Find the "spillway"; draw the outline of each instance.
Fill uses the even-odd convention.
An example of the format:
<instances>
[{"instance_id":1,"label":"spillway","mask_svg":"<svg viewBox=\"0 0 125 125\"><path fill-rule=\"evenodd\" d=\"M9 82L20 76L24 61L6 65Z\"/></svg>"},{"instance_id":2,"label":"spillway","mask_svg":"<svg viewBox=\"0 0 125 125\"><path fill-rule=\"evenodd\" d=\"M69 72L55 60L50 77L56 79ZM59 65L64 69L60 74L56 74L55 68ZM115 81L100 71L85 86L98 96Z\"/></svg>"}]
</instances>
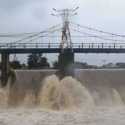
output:
<instances>
[{"instance_id":1,"label":"spillway","mask_svg":"<svg viewBox=\"0 0 125 125\"><path fill-rule=\"evenodd\" d=\"M96 106L117 106L124 105L125 101L125 77L124 79L125 70L111 69L113 70L75 70L75 79L77 79L88 92L92 97ZM14 106L21 105L23 99L28 100L28 98L30 98L29 100L32 101L37 104L39 100L34 98L38 97L39 93L40 92L43 85L44 84L43 81L47 76L50 76L56 72L56 70L37 70L32 71L16 71L16 80L12 87L9 90L9 96L8 103L11 105L16 105ZM54 82L52 79L48 82L50 82L50 84L55 84L56 80ZM77 88L77 86L78 82L75 82ZM67 80L66 83L64 84L68 84ZM61 84L61 81L57 81L60 82Z\"/></svg>"},{"instance_id":2,"label":"spillway","mask_svg":"<svg viewBox=\"0 0 125 125\"><path fill-rule=\"evenodd\" d=\"M111 125L112 123L115 125L124 125L125 123L125 80L124 73L125 75L125 70L120 69L102 70L104 69L98 70L93 69L89 70L76 69L75 72L75 78L70 77L68 76L61 80L54 74L57 70L34 70L16 71L16 81L12 84L10 80L8 86L0 89L0 124L2 125L17 124L22 125L20 124L29 125L41 125L45 124L50 125L55 124L53 125L60 124L64 125L66 124L77 125L81 125L85 124L90 125Z\"/></svg>"}]
</instances>

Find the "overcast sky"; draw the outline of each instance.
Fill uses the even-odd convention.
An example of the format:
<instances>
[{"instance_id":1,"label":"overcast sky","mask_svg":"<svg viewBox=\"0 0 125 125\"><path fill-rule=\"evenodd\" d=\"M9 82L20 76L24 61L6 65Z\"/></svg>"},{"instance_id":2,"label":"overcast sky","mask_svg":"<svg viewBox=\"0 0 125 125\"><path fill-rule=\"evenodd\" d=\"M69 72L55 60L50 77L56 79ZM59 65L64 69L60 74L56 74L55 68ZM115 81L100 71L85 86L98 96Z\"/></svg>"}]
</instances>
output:
<instances>
[{"instance_id":1,"label":"overcast sky","mask_svg":"<svg viewBox=\"0 0 125 125\"><path fill-rule=\"evenodd\" d=\"M50 26L55 25L55 21L57 24L62 21L61 20L57 18L50 15L52 11L52 8L62 9L65 8L71 8L77 6L81 7L78 11L78 15L73 18L73 22L79 23L79 24L93 27L106 31L112 32L114 33L125 34L125 1L123 0L0 0L0 33L11 33L24 32L28 32L41 31ZM81 54L84 56L77 56L76 59L84 61L95 64L102 64L106 59L108 63L113 61L115 62L124 61L125 63L125 55L103 55L97 54L99 55L95 55L89 54L91 55ZM47 57L50 58L50 56Z\"/></svg>"}]
</instances>

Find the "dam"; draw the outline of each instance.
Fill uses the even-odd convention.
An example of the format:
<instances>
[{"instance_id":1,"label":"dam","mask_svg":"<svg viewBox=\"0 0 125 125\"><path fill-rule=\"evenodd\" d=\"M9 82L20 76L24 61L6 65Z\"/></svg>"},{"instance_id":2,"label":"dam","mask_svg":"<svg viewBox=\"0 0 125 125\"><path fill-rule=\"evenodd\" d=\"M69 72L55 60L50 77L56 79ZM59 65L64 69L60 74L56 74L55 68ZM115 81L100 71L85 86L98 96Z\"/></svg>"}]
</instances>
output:
<instances>
[{"instance_id":1,"label":"dam","mask_svg":"<svg viewBox=\"0 0 125 125\"><path fill-rule=\"evenodd\" d=\"M77 69L75 72L75 78L70 77L66 77L60 81L54 74L57 70L16 70L16 79L13 84L9 81L10 82L7 87L0 89L0 124L3 125L17 124L22 125L20 124L29 125L52 125L58 124L65 125L63 124L74 125L81 125L85 124L90 125L106 125L104 124L110 125L112 124L116 125L120 123L120 125L124 125L125 113L124 109L125 101L125 77L124 79L125 69L98 69L100 70L93 69L89 69L85 70L81 69Z\"/></svg>"},{"instance_id":2,"label":"dam","mask_svg":"<svg viewBox=\"0 0 125 125\"><path fill-rule=\"evenodd\" d=\"M66 85L67 84L75 82L74 87L77 87L77 83L78 85L79 83L86 89L93 100L94 104L97 106L120 106L125 104L125 77L124 79L125 70L123 69L76 69L75 72L75 78L69 77L67 77L63 79L69 78L69 82L65 80L65 88L66 90L66 87L73 87L70 85ZM10 84L8 88L9 90L8 100L10 100L6 103L10 103L7 105L16 106L21 105L25 98L25 97L29 95L30 96L30 100L35 106L39 100L36 99L38 95L45 83L44 82L45 80L43 79L46 79L50 77L50 86L54 85L57 86L56 83L58 81L59 83L60 84L63 80L62 81L57 80L59 78L52 74L56 73L56 70L16 70L16 81L15 79L14 83L8 83ZM71 80L74 79L73 81Z\"/></svg>"}]
</instances>

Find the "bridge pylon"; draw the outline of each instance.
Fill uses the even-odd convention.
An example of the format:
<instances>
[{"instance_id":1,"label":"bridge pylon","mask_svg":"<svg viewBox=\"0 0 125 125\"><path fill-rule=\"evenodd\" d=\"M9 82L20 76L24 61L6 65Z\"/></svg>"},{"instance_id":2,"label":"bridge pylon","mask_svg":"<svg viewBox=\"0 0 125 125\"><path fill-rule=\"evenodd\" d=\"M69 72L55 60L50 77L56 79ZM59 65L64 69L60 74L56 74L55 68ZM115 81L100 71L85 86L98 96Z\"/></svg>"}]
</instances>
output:
<instances>
[{"instance_id":1,"label":"bridge pylon","mask_svg":"<svg viewBox=\"0 0 125 125\"><path fill-rule=\"evenodd\" d=\"M73 9L66 9L58 10L54 8L53 9L55 12L56 13L51 15L55 16L63 18L62 19L62 34L60 46L62 49L69 48L73 49L71 48L73 47L72 43L71 34L69 25L70 23L70 17L71 17L77 14L76 11L79 7L77 7Z\"/></svg>"},{"instance_id":2,"label":"bridge pylon","mask_svg":"<svg viewBox=\"0 0 125 125\"><path fill-rule=\"evenodd\" d=\"M61 16L62 18L62 32L61 41L60 45L61 51L59 55L58 60L61 74L60 72L60 74L63 79L64 76L71 75L72 75L73 71L70 68L71 66L74 62L74 57L73 46L72 42L70 29L69 25L70 23L70 19L69 21L70 17L71 17L77 14L76 11L78 8L79 7L72 9L65 9L59 10L53 9L56 13L57 14L53 14L51 15L57 16Z\"/></svg>"},{"instance_id":3,"label":"bridge pylon","mask_svg":"<svg viewBox=\"0 0 125 125\"><path fill-rule=\"evenodd\" d=\"M7 85L9 73L9 54L7 53L2 53L1 58L1 63L2 61L1 66L1 86L3 87Z\"/></svg>"}]
</instances>

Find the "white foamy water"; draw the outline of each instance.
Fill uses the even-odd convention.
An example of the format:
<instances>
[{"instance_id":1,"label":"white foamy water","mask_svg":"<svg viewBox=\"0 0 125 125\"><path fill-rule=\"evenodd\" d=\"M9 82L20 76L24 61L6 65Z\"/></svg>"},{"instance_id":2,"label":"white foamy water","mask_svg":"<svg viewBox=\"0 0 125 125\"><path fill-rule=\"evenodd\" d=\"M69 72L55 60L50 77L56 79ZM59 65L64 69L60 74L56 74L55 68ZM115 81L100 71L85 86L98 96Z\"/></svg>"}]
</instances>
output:
<instances>
[{"instance_id":1,"label":"white foamy water","mask_svg":"<svg viewBox=\"0 0 125 125\"><path fill-rule=\"evenodd\" d=\"M113 125L125 125L125 109L123 108L110 108L106 107L108 108L97 108L94 110L90 110L86 111L82 110L78 112L61 112L47 111L39 109L27 109L22 108L14 109L4 109L0 110L0 125Z\"/></svg>"}]
</instances>

